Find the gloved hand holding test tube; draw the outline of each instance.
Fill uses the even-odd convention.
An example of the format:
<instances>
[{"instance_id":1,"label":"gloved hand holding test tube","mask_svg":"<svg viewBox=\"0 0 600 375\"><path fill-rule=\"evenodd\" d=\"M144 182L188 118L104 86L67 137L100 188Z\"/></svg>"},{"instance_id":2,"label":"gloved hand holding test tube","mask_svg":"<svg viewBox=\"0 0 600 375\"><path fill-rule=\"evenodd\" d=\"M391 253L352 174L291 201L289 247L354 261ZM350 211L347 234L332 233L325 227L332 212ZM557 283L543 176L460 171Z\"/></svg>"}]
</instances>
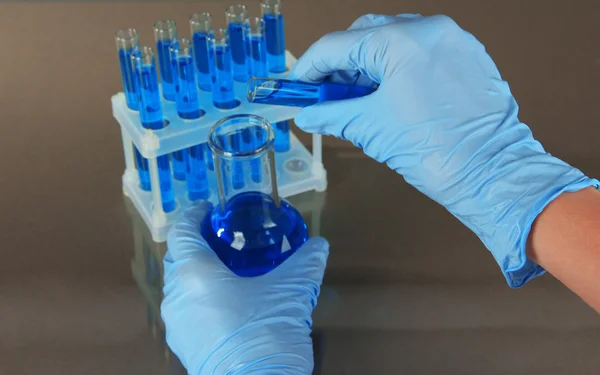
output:
<instances>
[{"instance_id":1,"label":"gloved hand holding test tube","mask_svg":"<svg viewBox=\"0 0 600 375\"><path fill-rule=\"evenodd\" d=\"M288 106L305 107L324 101L348 99L366 96L374 92L377 88L374 86L369 87L349 85L328 82L324 82L319 84L273 78L251 77L248 82L247 87L247 99L251 103Z\"/></svg>"}]
</instances>

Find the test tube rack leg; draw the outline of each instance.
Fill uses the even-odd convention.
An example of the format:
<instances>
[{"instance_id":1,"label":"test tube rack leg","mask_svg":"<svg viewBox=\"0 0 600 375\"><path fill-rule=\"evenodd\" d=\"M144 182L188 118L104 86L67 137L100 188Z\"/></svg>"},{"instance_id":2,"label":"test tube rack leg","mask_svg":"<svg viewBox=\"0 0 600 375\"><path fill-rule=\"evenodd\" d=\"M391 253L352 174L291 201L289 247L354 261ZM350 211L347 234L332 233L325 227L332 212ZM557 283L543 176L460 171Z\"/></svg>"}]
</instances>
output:
<instances>
[{"instance_id":1,"label":"test tube rack leg","mask_svg":"<svg viewBox=\"0 0 600 375\"><path fill-rule=\"evenodd\" d=\"M253 104L246 101L246 84L235 82L235 94L241 105L231 110L221 110L213 107L211 93L200 91L200 102L206 114L198 120L185 120L178 117L174 102L162 101L165 120L169 124L163 129L152 131L142 128L138 112L130 110L127 106L124 93L118 93L112 97L112 106L113 114L120 126L121 130L125 160L125 171L122 178L123 194L129 197L147 225L155 242L165 242L170 228L193 202L188 199L185 182L173 179L177 207L173 212L165 213L162 208L158 174L157 157L165 155L207 142L209 130L219 119L236 114L251 114L263 117L273 124L293 119L299 108ZM322 160L322 144L321 135L313 135L312 155L290 130L290 150L286 152L276 153L276 167L279 195L284 198L313 190L319 192L325 191L327 186L327 176ZM148 161L150 173L151 191L145 191L140 188L134 157L134 145ZM214 204L217 200L216 183L214 173L209 173L209 184L211 192L209 199ZM297 60L287 50L286 55L288 70ZM288 72L271 75L276 78L288 78Z\"/></svg>"}]
</instances>

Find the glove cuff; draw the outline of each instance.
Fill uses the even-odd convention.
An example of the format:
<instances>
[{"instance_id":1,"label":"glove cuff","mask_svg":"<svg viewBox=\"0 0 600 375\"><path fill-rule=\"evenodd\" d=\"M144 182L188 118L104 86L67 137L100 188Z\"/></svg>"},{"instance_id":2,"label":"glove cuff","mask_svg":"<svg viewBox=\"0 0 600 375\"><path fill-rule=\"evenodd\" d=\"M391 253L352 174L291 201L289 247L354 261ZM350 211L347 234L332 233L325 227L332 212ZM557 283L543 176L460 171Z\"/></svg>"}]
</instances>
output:
<instances>
[{"instance_id":1,"label":"glove cuff","mask_svg":"<svg viewBox=\"0 0 600 375\"><path fill-rule=\"evenodd\" d=\"M545 273L544 269L527 257L526 250L529 234L534 221L547 205L564 192L575 192L591 186L600 187L600 182L586 176L579 170L545 152L529 149L511 153L501 158L510 165L504 164L487 165L490 179L495 182L489 183L487 188L476 193L477 197L471 204L482 206L469 211L474 212L487 212L482 215L455 215L474 231L494 256L511 288L519 288L532 279Z\"/></svg>"}]
</instances>

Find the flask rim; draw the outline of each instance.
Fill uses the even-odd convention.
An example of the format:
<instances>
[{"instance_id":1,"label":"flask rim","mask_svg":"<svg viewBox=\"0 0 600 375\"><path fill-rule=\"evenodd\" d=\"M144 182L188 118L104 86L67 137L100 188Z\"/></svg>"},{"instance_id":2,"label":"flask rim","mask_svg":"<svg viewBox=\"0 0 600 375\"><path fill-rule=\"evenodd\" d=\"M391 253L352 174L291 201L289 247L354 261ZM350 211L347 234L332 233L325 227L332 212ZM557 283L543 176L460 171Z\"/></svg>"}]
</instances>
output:
<instances>
[{"instance_id":1,"label":"flask rim","mask_svg":"<svg viewBox=\"0 0 600 375\"><path fill-rule=\"evenodd\" d=\"M214 124L210 130L208 136L208 144L212 152L217 155L228 158L249 157L258 155L267 151L273 147L275 135L274 130L269 121L259 116L248 114L238 114L223 118ZM225 150L216 139L216 137L223 134L217 134L218 128L230 124L242 123L243 122L252 126L259 126L266 134L265 141L258 145L253 149L249 151L235 151Z\"/></svg>"}]
</instances>

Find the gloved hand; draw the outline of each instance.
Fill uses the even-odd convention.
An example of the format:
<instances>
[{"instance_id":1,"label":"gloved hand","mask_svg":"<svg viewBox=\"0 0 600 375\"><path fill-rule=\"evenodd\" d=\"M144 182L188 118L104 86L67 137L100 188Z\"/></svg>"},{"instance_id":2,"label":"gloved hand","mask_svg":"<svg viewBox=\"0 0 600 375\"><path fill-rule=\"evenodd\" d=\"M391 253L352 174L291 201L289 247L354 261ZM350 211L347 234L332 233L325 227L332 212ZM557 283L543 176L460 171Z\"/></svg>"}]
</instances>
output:
<instances>
[{"instance_id":1,"label":"gloved hand","mask_svg":"<svg viewBox=\"0 0 600 375\"><path fill-rule=\"evenodd\" d=\"M297 125L306 131L332 135L350 141L371 157L395 170L419 190L442 205L477 234L496 259L510 286L518 287L545 271L526 257L526 243L532 223L545 206L561 193L579 190L599 183L546 152L540 143L534 139L528 126L519 121L517 104L508 87L481 43L446 16L423 17L419 15L382 16L368 15L360 18L346 31L329 34L314 44L298 61L292 73L292 79L310 82L319 82L325 79L343 83L380 83L378 90L367 97L321 103L302 109L295 118Z\"/></svg>"},{"instance_id":2,"label":"gloved hand","mask_svg":"<svg viewBox=\"0 0 600 375\"><path fill-rule=\"evenodd\" d=\"M328 255L328 243L322 238L311 238L294 254L279 266L267 274L253 278L241 278L232 273L211 250L200 234L200 227L203 217L210 211L210 204L202 203L185 213L181 221L174 226L168 237L168 251L164 261L164 298L161 308L162 317L166 325L167 343L191 374L311 374L313 367L313 350L310 335L312 323L311 315L316 303Z\"/></svg>"}]
</instances>

